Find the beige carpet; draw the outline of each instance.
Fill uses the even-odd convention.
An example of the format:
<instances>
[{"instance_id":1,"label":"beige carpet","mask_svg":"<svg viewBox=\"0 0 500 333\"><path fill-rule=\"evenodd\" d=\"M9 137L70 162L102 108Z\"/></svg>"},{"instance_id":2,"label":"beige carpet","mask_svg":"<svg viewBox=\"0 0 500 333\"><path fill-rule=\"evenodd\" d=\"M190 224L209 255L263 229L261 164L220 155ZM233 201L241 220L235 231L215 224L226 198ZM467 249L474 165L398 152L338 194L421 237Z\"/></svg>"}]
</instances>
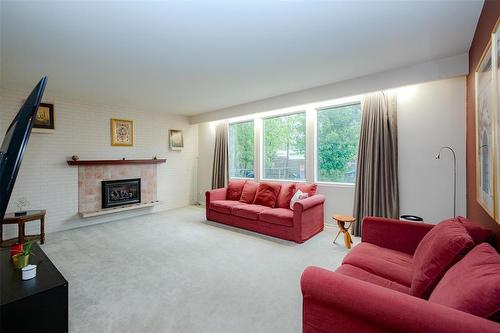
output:
<instances>
[{"instance_id":1,"label":"beige carpet","mask_svg":"<svg viewBox=\"0 0 500 333\"><path fill-rule=\"evenodd\" d=\"M69 282L70 300L70 332L273 332L301 332L301 306L300 277L303 270L311 264L335 270L347 252L340 237L336 245L331 242L337 229L330 227L304 244L297 244L205 221L203 208L193 206L185 208L61 232L49 234L43 248Z\"/></svg>"}]
</instances>

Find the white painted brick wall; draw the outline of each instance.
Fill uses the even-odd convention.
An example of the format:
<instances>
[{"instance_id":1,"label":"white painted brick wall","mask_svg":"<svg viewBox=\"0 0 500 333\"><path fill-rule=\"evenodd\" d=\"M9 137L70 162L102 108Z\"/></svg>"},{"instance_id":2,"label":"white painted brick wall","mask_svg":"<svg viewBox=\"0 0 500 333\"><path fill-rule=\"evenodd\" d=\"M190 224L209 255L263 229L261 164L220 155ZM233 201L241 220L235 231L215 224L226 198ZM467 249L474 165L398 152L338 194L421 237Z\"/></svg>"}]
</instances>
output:
<instances>
[{"instance_id":1,"label":"white painted brick wall","mask_svg":"<svg viewBox=\"0 0 500 333\"><path fill-rule=\"evenodd\" d=\"M54 134L46 134L32 133L10 202L8 211L17 210L14 201L20 197L26 197L31 204L29 209L47 209L46 231L51 232L79 227L157 211L185 206L195 201L196 186L195 182L198 134L198 126L189 124L187 117L156 113L110 106L97 106L44 95L44 102L54 103L56 123L56 130ZM158 199L164 203L154 208L113 214L98 218L82 219L78 217L78 168L68 166L66 162L73 155L77 155L83 159L151 158L155 155L167 159L167 163L158 165ZM2 139L8 126L19 109L29 91L21 92L2 89L0 93L0 135ZM134 147L113 147L110 143L110 118L130 119L134 121ZM183 151L169 151L168 146L168 129L180 129L184 131L184 141L185 147ZM11 237L17 233L16 228L5 228L4 237ZM27 233L37 232L37 223L27 227Z\"/></svg>"}]
</instances>

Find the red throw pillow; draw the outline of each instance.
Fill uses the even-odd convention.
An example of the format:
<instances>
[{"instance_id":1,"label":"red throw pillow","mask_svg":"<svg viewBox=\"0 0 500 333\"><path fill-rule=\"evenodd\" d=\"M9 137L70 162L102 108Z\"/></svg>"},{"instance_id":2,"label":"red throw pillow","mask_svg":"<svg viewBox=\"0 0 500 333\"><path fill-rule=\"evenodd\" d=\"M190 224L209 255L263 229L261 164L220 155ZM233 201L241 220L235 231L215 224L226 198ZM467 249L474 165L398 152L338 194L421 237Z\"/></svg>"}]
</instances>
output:
<instances>
[{"instance_id":1,"label":"red throw pillow","mask_svg":"<svg viewBox=\"0 0 500 333\"><path fill-rule=\"evenodd\" d=\"M256 192L258 188L259 184L253 181L246 181L246 182L243 187L242 193L240 198L239 201L245 203L252 204L254 200Z\"/></svg>"},{"instance_id":2,"label":"red throw pillow","mask_svg":"<svg viewBox=\"0 0 500 333\"><path fill-rule=\"evenodd\" d=\"M261 183L258 187L256 195L253 203L259 205L267 206L272 208L275 206L278 194L280 190L281 186L280 184L268 183Z\"/></svg>"},{"instance_id":3,"label":"red throw pillow","mask_svg":"<svg viewBox=\"0 0 500 333\"><path fill-rule=\"evenodd\" d=\"M447 220L441 222L430 230L423 238L420 242L415 251L413 259L413 273L410 294L427 299L436 285L450 267L458 261L474 246L474 242L470 235L462 224L455 220Z\"/></svg>"},{"instance_id":4,"label":"red throw pillow","mask_svg":"<svg viewBox=\"0 0 500 333\"><path fill-rule=\"evenodd\" d=\"M294 194L296 190L296 184L292 183L293 184L282 184L281 187L276 203L276 207L279 208L289 208L290 206L290 201Z\"/></svg>"},{"instance_id":5,"label":"red throw pillow","mask_svg":"<svg viewBox=\"0 0 500 333\"><path fill-rule=\"evenodd\" d=\"M459 262L449 269L430 296L429 301L443 305L475 315L484 318L495 317L500 311L500 256L493 247L486 243L482 243L473 249Z\"/></svg>"},{"instance_id":6,"label":"red throw pillow","mask_svg":"<svg viewBox=\"0 0 500 333\"><path fill-rule=\"evenodd\" d=\"M317 188L317 184L313 183L309 184L303 184L297 183L297 189L299 189L303 192L308 194L309 196L310 197L315 195L316 193Z\"/></svg>"},{"instance_id":7,"label":"red throw pillow","mask_svg":"<svg viewBox=\"0 0 500 333\"><path fill-rule=\"evenodd\" d=\"M231 200L236 201L240 200L240 199L244 185L245 185L246 181L242 180L237 180L233 181L229 181L226 192L226 200Z\"/></svg>"}]
</instances>

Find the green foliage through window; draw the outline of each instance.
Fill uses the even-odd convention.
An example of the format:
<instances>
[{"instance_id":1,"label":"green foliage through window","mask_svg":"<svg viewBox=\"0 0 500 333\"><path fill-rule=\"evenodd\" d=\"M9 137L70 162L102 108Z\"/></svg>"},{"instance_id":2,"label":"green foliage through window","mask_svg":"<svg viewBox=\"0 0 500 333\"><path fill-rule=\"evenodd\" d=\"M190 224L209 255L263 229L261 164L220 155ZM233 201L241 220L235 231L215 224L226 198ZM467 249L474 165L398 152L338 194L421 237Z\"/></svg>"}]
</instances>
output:
<instances>
[{"instance_id":1,"label":"green foliage through window","mask_svg":"<svg viewBox=\"0 0 500 333\"><path fill-rule=\"evenodd\" d=\"M306 113L299 113L294 114L263 119L263 146L264 150L263 155L263 177L266 179L293 179L301 180L305 179L306 121Z\"/></svg>"},{"instance_id":2,"label":"green foliage through window","mask_svg":"<svg viewBox=\"0 0 500 333\"><path fill-rule=\"evenodd\" d=\"M346 105L319 110L317 120L317 177L318 181L328 182L351 183L355 183L358 146L360 130L361 116L361 108L359 103Z\"/></svg>"},{"instance_id":3,"label":"green foliage through window","mask_svg":"<svg viewBox=\"0 0 500 333\"><path fill-rule=\"evenodd\" d=\"M254 166L254 121L245 121L247 122L234 123L229 125L228 145L229 153L229 177L253 178L255 177Z\"/></svg>"}]
</instances>

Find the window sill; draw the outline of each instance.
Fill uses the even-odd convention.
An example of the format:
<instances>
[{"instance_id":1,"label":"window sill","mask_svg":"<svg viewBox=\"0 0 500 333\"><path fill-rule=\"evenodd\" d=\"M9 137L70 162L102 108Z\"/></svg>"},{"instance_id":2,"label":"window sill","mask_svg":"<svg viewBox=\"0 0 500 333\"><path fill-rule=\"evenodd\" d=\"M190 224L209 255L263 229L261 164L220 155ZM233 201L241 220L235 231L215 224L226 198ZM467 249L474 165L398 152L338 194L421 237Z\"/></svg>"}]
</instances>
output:
<instances>
[{"instance_id":1,"label":"window sill","mask_svg":"<svg viewBox=\"0 0 500 333\"><path fill-rule=\"evenodd\" d=\"M355 188L355 184L349 183L345 183L327 182L318 182L317 180L316 184L320 186L332 187L343 188L350 188L354 189Z\"/></svg>"},{"instance_id":2,"label":"window sill","mask_svg":"<svg viewBox=\"0 0 500 333\"><path fill-rule=\"evenodd\" d=\"M262 181L278 182L297 183L307 183L307 181L306 180L302 180L286 179L269 179L263 178L259 180Z\"/></svg>"}]
</instances>

